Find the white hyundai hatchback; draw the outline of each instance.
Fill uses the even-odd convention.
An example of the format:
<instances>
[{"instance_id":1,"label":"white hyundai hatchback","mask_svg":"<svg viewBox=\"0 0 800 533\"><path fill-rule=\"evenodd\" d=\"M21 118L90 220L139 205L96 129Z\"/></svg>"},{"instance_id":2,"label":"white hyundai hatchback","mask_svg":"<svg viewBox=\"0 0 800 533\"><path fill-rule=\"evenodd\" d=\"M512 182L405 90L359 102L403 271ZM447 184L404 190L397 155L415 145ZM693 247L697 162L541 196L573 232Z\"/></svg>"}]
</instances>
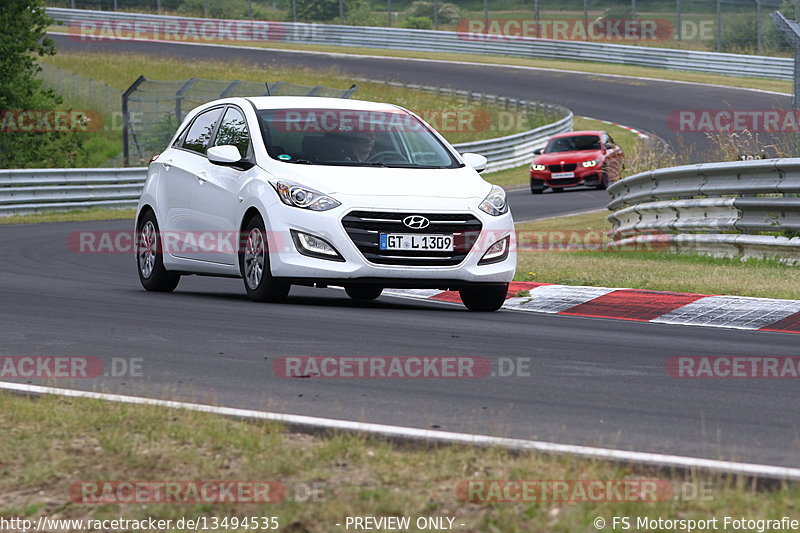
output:
<instances>
[{"instance_id":1,"label":"white hyundai hatchback","mask_svg":"<svg viewBox=\"0 0 800 533\"><path fill-rule=\"evenodd\" d=\"M279 301L287 296L291 285L342 286L353 300L376 299L385 288L416 288L457 290L468 310L494 311L503 304L516 267L514 226L503 189L485 182L478 173L485 169L487 159L477 154L458 154L441 135L410 111L390 104L317 97L254 97L217 100L194 109L179 128L168 148L151 162L136 216L136 257L141 284L149 291L173 291L182 276L193 274L242 277L248 296L255 301Z\"/></svg>"}]
</instances>

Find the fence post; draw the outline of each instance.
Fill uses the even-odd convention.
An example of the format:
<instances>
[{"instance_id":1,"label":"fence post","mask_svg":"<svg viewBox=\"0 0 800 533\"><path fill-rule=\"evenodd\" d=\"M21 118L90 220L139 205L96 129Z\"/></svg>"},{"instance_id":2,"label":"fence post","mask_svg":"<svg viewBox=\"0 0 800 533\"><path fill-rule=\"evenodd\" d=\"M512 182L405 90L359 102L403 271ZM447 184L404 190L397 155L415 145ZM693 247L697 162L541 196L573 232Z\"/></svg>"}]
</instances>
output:
<instances>
[{"instance_id":1,"label":"fence post","mask_svg":"<svg viewBox=\"0 0 800 533\"><path fill-rule=\"evenodd\" d=\"M588 0L583 0L583 15L584 29L584 33L586 34L586 38L588 41Z\"/></svg>"},{"instance_id":2,"label":"fence post","mask_svg":"<svg viewBox=\"0 0 800 533\"><path fill-rule=\"evenodd\" d=\"M129 166L129 140L128 136L129 130L129 114L128 103L130 95L147 79L141 74L123 94L121 98L122 124L123 162L123 166Z\"/></svg>"},{"instance_id":3,"label":"fence post","mask_svg":"<svg viewBox=\"0 0 800 533\"><path fill-rule=\"evenodd\" d=\"M681 0L676 0L676 20L677 40L680 41L682 40L682 31L681 8Z\"/></svg>"},{"instance_id":4,"label":"fence post","mask_svg":"<svg viewBox=\"0 0 800 533\"><path fill-rule=\"evenodd\" d=\"M779 11L775 11L770 15L776 28L784 38L794 49L794 87L792 104L795 109L800 108L800 22L787 20Z\"/></svg>"},{"instance_id":5,"label":"fence post","mask_svg":"<svg viewBox=\"0 0 800 533\"><path fill-rule=\"evenodd\" d=\"M434 0L434 29L438 30L439 28L439 2L438 0Z\"/></svg>"},{"instance_id":6,"label":"fence post","mask_svg":"<svg viewBox=\"0 0 800 533\"><path fill-rule=\"evenodd\" d=\"M762 13L762 7L761 0L755 0L756 6L756 13L757 35L757 47L759 55L763 55L763 36Z\"/></svg>"},{"instance_id":7,"label":"fence post","mask_svg":"<svg viewBox=\"0 0 800 533\"><path fill-rule=\"evenodd\" d=\"M716 0L717 22L716 50L718 52L720 52L722 47L722 28L721 5L721 0Z\"/></svg>"},{"instance_id":8,"label":"fence post","mask_svg":"<svg viewBox=\"0 0 800 533\"><path fill-rule=\"evenodd\" d=\"M637 11L636 0L631 0L631 18L636 20L637 16Z\"/></svg>"},{"instance_id":9,"label":"fence post","mask_svg":"<svg viewBox=\"0 0 800 533\"><path fill-rule=\"evenodd\" d=\"M391 0L387 0L387 22L389 27L392 27L392 17Z\"/></svg>"},{"instance_id":10,"label":"fence post","mask_svg":"<svg viewBox=\"0 0 800 533\"><path fill-rule=\"evenodd\" d=\"M175 113L178 124L179 124L183 121L182 113L182 99L185 93L192 85L198 81L198 79L193 77L188 80L175 94Z\"/></svg>"}]
</instances>

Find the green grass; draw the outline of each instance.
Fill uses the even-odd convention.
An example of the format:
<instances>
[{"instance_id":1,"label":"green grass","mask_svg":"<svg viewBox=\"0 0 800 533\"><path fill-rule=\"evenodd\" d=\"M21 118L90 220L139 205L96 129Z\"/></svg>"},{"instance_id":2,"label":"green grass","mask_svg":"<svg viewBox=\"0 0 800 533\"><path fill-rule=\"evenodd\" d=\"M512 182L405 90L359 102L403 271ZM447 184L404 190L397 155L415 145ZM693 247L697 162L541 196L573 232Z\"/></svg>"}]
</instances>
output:
<instances>
[{"instance_id":1,"label":"green grass","mask_svg":"<svg viewBox=\"0 0 800 533\"><path fill-rule=\"evenodd\" d=\"M517 228L528 242L567 242L571 239L587 244L591 251L563 251L553 250L521 251L519 255L516 280L575 285L598 286L672 291L705 294L720 294L758 297L800 299L800 268L787 265L776 260L719 258L697 255L687 255L649 249L638 251L610 251L598 245L603 241L600 235L612 228L606 218L609 211L599 211L588 214L561 217L521 224Z\"/></svg>"},{"instance_id":2,"label":"green grass","mask_svg":"<svg viewBox=\"0 0 800 533\"><path fill-rule=\"evenodd\" d=\"M392 57L431 59L449 62L471 62L485 64L513 65L558 70L569 70L589 73L608 74L630 77L631 79L610 80L602 77L594 78L594 82L607 84L646 85L644 81L634 78L647 78L757 89L792 94L792 82L751 77L740 77L684 71L581 61L522 58L463 53L447 53L351 47L335 47L327 45L309 45L279 42L269 42L247 43L243 42L240 46L327 52L333 51L358 55L372 55ZM542 75L559 76L558 72L550 72Z\"/></svg>"},{"instance_id":3,"label":"green grass","mask_svg":"<svg viewBox=\"0 0 800 533\"><path fill-rule=\"evenodd\" d=\"M324 85L329 87L347 89L353 82L350 76L332 68L326 71L301 68L270 67L268 74L246 63L210 61L194 61L190 63L174 58L161 58L157 60L145 55L63 52L41 59L55 66L110 85L124 91L140 74L152 80L174 80L194 77L207 79L264 82L267 75L270 81L284 81L309 86ZM381 83L358 82L358 89L352 96L357 99L393 103L417 112L427 119L452 143L475 141L522 132L551 122L556 118L547 113L532 113L517 111L486 103L468 102L456 96L439 95L429 92L389 86ZM442 124L440 115L443 111L449 113L450 122ZM463 122L453 122L452 117L463 117Z\"/></svg>"},{"instance_id":4,"label":"green grass","mask_svg":"<svg viewBox=\"0 0 800 533\"><path fill-rule=\"evenodd\" d=\"M293 433L280 424L261 422L250 423L189 411L56 397L29 398L0 392L0 421L7 437L1 440L0 513L4 517L94 519L176 519L183 517L277 516L281 531L317 533L344 530L333 525L344 521L346 516L454 516L457 532L560 532L590 531L594 517L651 516L694 518L745 514L750 518L771 518L797 514L800 491L796 485L782 485L770 491L758 491L745 479L698 473L681 475L570 457L456 446L403 445L361 435L335 433L315 436ZM461 481L474 480L611 480L656 479L674 484L683 483L700 488L703 497L656 502L539 502L496 503L461 500L456 489ZM278 481L288 488L288 496L282 503L254 504L73 503L69 488L78 482L128 481L156 482L217 480ZM314 500L295 496L313 484L317 491Z\"/></svg>"},{"instance_id":5,"label":"green grass","mask_svg":"<svg viewBox=\"0 0 800 533\"><path fill-rule=\"evenodd\" d=\"M0 225L5 224L22 224L43 223L89 221L102 220L128 219L133 220L135 213L135 209L121 209L94 208L59 212L50 212L26 215L0 216Z\"/></svg>"}]
</instances>

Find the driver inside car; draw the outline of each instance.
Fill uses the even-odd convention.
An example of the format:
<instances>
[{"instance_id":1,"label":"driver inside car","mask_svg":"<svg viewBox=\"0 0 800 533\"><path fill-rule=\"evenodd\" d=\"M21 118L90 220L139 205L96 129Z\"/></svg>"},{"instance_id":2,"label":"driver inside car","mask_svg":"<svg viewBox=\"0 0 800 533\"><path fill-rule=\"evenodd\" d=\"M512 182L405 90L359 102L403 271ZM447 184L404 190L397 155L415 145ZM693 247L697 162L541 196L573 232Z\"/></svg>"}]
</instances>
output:
<instances>
[{"instance_id":1,"label":"driver inside car","mask_svg":"<svg viewBox=\"0 0 800 533\"><path fill-rule=\"evenodd\" d=\"M359 132L354 132L344 137L343 150L344 160L349 161L366 161L370 156L374 148L376 135L375 131L361 131Z\"/></svg>"}]
</instances>

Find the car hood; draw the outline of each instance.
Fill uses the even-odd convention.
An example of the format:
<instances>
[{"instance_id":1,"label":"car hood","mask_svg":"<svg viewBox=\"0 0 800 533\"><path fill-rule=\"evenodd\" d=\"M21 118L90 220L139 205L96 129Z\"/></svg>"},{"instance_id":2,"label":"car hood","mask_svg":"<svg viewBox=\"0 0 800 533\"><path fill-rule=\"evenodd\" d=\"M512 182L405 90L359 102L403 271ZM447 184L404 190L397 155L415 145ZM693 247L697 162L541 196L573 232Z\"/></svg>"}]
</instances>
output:
<instances>
[{"instance_id":1,"label":"car hood","mask_svg":"<svg viewBox=\"0 0 800 533\"><path fill-rule=\"evenodd\" d=\"M537 164L549 165L553 164L570 163L577 163L592 159L599 159L603 157L601 150L580 150L582 151L560 152L537 155L534 161Z\"/></svg>"},{"instance_id":2,"label":"car hood","mask_svg":"<svg viewBox=\"0 0 800 533\"><path fill-rule=\"evenodd\" d=\"M277 179L287 179L333 196L417 197L482 200L490 193L491 185L482 179L474 169L467 167L451 169L403 169L391 168L284 164L267 170Z\"/></svg>"}]
</instances>

